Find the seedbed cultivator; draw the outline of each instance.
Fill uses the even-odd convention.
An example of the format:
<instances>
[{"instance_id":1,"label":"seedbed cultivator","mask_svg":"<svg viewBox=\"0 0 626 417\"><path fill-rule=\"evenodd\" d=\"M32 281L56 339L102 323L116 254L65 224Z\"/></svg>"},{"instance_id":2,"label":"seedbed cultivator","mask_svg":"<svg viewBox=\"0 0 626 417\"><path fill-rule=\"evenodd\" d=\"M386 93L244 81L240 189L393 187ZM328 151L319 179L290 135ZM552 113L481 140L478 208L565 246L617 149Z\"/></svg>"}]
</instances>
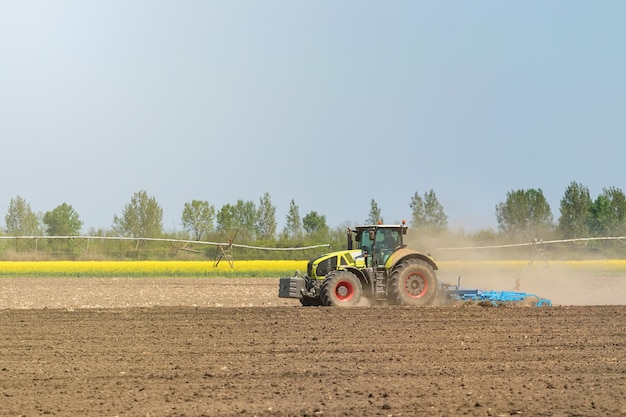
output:
<instances>
[{"instance_id":1,"label":"seedbed cultivator","mask_svg":"<svg viewBox=\"0 0 626 417\"><path fill-rule=\"evenodd\" d=\"M484 306L521 306L552 307L552 301L538 296L539 295L524 292L514 291L496 291L477 289L464 288L460 286L460 276L456 285L444 284L440 284L439 293L444 304L449 304L462 303L467 304L472 303Z\"/></svg>"}]
</instances>

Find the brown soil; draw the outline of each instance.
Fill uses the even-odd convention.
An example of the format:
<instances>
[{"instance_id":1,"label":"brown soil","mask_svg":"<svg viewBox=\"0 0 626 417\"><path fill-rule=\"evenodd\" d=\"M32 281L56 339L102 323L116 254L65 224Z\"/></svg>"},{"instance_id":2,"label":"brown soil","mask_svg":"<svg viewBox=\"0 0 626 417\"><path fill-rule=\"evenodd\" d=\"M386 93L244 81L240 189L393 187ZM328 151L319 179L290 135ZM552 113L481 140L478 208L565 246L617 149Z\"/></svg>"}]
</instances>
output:
<instances>
[{"instance_id":1,"label":"brown soil","mask_svg":"<svg viewBox=\"0 0 626 417\"><path fill-rule=\"evenodd\" d=\"M490 308L471 306L414 308L362 307L352 309L301 307L297 300L278 299L276 279L0 279L0 416L312 416L626 416L626 306L602 306L512 307Z\"/></svg>"}]
</instances>

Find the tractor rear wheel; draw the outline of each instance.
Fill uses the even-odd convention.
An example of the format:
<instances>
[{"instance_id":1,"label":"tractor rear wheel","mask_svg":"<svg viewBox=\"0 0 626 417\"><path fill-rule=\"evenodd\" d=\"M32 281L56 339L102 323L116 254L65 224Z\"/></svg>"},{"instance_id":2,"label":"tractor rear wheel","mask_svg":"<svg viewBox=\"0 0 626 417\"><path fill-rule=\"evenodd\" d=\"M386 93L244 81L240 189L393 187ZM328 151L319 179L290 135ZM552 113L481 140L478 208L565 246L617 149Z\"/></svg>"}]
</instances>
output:
<instances>
[{"instance_id":1,"label":"tractor rear wheel","mask_svg":"<svg viewBox=\"0 0 626 417\"><path fill-rule=\"evenodd\" d=\"M363 292L361 283L357 276L347 271L339 271L335 270L327 274L321 286L321 303L325 306L351 307L356 306L359 302Z\"/></svg>"},{"instance_id":2,"label":"tractor rear wheel","mask_svg":"<svg viewBox=\"0 0 626 417\"><path fill-rule=\"evenodd\" d=\"M437 279L433 268L422 260L414 259L410 259L403 262L393 271L390 282L391 301L399 305L412 306L426 306L432 303L437 292Z\"/></svg>"}]
</instances>

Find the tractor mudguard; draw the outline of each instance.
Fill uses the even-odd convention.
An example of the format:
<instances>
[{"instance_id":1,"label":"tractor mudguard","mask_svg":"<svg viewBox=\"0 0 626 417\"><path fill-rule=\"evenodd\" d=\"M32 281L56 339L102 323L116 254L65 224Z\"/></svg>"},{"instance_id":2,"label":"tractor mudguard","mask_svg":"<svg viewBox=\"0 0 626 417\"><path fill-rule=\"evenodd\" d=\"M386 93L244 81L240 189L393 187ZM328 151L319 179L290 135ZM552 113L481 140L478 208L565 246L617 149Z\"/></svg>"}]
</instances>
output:
<instances>
[{"instance_id":1,"label":"tractor mudguard","mask_svg":"<svg viewBox=\"0 0 626 417\"><path fill-rule=\"evenodd\" d=\"M405 248L400 248L402 249L395 250L389 257L385 264L386 269L391 269L392 267L400 262L406 258L416 258L421 259L428 263L434 270L438 270L437 266L433 259L428 255L412 250Z\"/></svg>"}]
</instances>

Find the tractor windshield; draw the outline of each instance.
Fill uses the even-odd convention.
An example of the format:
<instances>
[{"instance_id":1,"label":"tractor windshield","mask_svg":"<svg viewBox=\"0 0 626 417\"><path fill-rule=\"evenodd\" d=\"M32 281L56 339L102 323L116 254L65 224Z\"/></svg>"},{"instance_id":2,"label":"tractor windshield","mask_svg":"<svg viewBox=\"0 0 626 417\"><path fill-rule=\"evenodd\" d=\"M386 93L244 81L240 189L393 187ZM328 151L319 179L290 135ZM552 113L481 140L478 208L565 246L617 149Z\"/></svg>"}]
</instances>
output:
<instances>
[{"instance_id":1,"label":"tractor windshield","mask_svg":"<svg viewBox=\"0 0 626 417\"><path fill-rule=\"evenodd\" d=\"M376 235L376 245L378 248L393 249L400 244L399 238L399 234L396 230L382 229L378 229Z\"/></svg>"},{"instance_id":2,"label":"tractor windshield","mask_svg":"<svg viewBox=\"0 0 626 417\"><path fill-rule=\"evenodd\" d=\"M370 239L370 234L368 229L361 230L360 243L360 247L363 252L367 251L369 257L379 265L383 265L395 248L401 245L401 237L399 231L385 228L377 228L374 236L374 240Z\"/></svg>"}]
</instances>

